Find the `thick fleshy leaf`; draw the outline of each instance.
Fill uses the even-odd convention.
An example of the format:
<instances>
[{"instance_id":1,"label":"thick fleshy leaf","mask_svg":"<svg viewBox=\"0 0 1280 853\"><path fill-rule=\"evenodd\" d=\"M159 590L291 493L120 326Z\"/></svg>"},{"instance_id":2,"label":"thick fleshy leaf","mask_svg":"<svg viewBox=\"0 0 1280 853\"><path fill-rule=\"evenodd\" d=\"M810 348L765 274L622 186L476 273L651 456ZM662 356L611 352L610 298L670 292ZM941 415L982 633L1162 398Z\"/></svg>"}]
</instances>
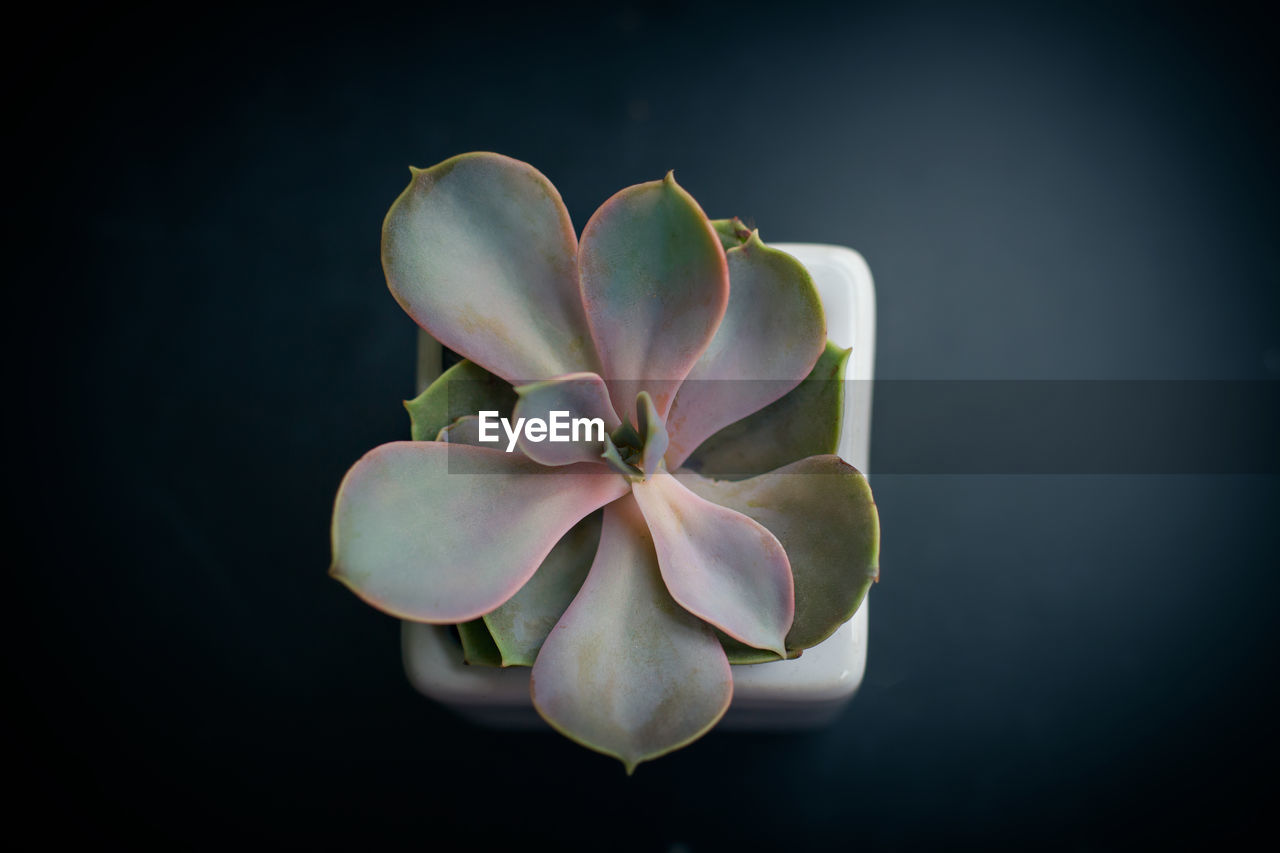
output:
<instances>
[{"instance_id":1,"label":"thick fleshy leaf","mask_svg":"<svg viewBox=\"0 0 1280 853\"><path fill-rule=\"evenodd\" d=\"M601 514L597 512L587 516L562 537L527 583L507 602L484 616L483 620L500 654L503 666L532 666L546 638L581 588L596 554L601 528Z\"/></svg>"},{"instance_id":2,"label":"thick fleshy leaf","mask_svg":"<svg viewBox=\"0 0 1280 853\"><path fill-rule=\"evenodd\" d=\"M552 727L583 745L622 760L629 774L642 761L652 759L692 742L714 726L728 707L732 696L732 676L725 654L710 628L680 607L668 594L660 574L651 535L632 497L625 497L606 507L599 548L584 586L545 641L533 667L531 690L535 708Z\"/></svg>"},{"instance_id":3,"label":"thick fleshy leaf","mask_svg":"<svg viewBox=\"0 0 1280 853\"><path fill-rule=\"evenodd\" d=\"M750 665L777 661L782 659L776 652L755 648L740 642L717 630L717 636L731 665ZM801 656L801 651L788 649L787 659L793 659Z\"/></svg>"},{"instance_id":4,"label":"thick fleshy leaf","mask_svg":"<svg viewBox=\"0 0 1280 853\"><path fill-rule=\"evenodd\" d=\"M784 639L792 623L794 604L792 578L787 555L776 537L752 518L697 496L665 470L631 488L653 535L662 576L671 594L684 608L743 643L785 655Z\"/></svg>"},{"instance_id":5,"label":"thick fleshy leaf","mask_svg":"<svg viewBox=\"0 0 1280 853\"><path fill-rule=\"evenodd\" d=\"M468 415L457 420L440 430L435 440L439 442L477 446L497 447L491 442L481 442L479 434L479 418L474 415Z\"/></svg>"},{"instance_id":6,"label":"thick fleshy leaf","mask_svg":"<svg viewBox=\"0 0 1280 853\"><path fill-rule=\"evenodd\" d=\"M711 220L710 223L720 239L723 247L726 251L744 244L749 238L752 232L737 216L729 219Z\"/></svg>"},{"instance_id":7,"label":"thick fleshy leaf","mask_svg":"<svg viewBox=\"0 0 1280 853\"><path fill-rule=\"evenodd\" d=\"M806 268L790 255L762 244L757 232L752 232L746 244L727 252L731 288L728 308L713 340L681 385L667 422L671 442L666 457L669 468L676 469L700 444L719 430L763 408L789 392L810 373L826 345L826 323L820 299Z\"/></svg>"},{"instance_id":8,"label":"thick fleshy leaf","mask_svg":"<svg viewBox=\"0 0 1280 853\"><path fill-rule=\"evenodd\" d=\"M633 481L643 479L643 471L623 459L618 446L611 437L607 437L601 457L604 462L617 473Z\"/></svg>"},{"instance_id":9,"label":"thick fleshy leaf","mask_svg":"<svg viewBox=\"0 0 1280 853\"><path fill-rule=\"evenodd\" d=\"M599 465L581 465L550 469L517 454L487 448L432 442L395 442L373 449L353 466L339 488L332 525L334 564L330 572L370 604L400 618L433 623L462 623L495 609L511 597L526 582L562 535L589 513L627 492L628 484L623 478L601 474Z\"/></svg>"},{"instance_id":10,"label":"thick fleshy leaf","mask_svg":"<svg viewBox=\"0 0 1280 853\"><path fill-rule=\"evenodd\" d=\"M463 650L464 662L471 665L496 667L502 665L502 655L483 619L476 619L456 625Z\"/></svg>"},{"instance_id":11,"label":"thick fleshy leaf","mask_svg":"<svg viewBox=\"0 0 1280 853\"><path fill-rule=\"evenodd\" d=\"M441 430L463 417L477 414L482 410L496 410L503 416L509 416L516 402L516 393L509 383L471 362L464 360L450 367L416 398L404 403L411 419L411 434L414 441L434 441Z\"/></svg>"},{"instance_id":12,"label":"thick fleshy leaf","mask_svg":"<svg viewBox=\"0 0 1280 853\"><path fill-rule=\"evenodd\" d=\"M579 440L555 441L551 430L553 413L562 413L560 420L565 426L562 432L570 438L574 437L573 421L577 419L599 419L603 422L605 435L615 430L621 423L610 402L608 390L602 378L594 373L578 373L521 386L515 389L519 397L513 416L516 421L538 419L547 427L542 441L533 441L525 429L520 432L519 447L531 458L545 465L556 466L586 461L599 463L604 447L604 436L597 437L597 430L589 425L579 433Z\"/></svg>"},{"instance_id":13,"label":"thick fleshy leaf","mask_svg":"<svg viewBox=\"0 0 1280 853\"><path fill-rule=\"evenodd\" d=\"M624 421L618 429L612 432L610 437L616 446L640 447L643 443L640 433L636 429L630 421Z\"/></svg>"},{"instance_id":14,"label":"thick fleshy leaf","mask_svg":"<svg viewBox=\"0 0 1280 853\"><path fill-rule=\"evenodd\" d=\"M614 195L591 217L583 232L579 256L582 291L587 314L616 412L627 418L639 391L649 391L661 416L665 419L677 388L711 340L725 310L729 291L726 259L719 238L692 197L668 174L664 180L635 185Z\"/></svg>"},{"instance_id":15,"label":"thick fleshy leaf","mask_svg":"<svg viewBox=\"0 0 1280 853\"><path fill-rule=\"evenodd\" d=\"M382 256L388 284L397 301L415 321L441 343L510 382L528 382L598 367L578 288L574 229L558 192L542 174L526 163L497 154L482 152L459 155L423 171L414 168L411 183L389 210L383 226Z\"/></svg>"},{"instance_id":16,"label":"thick fleshy leaf","mask_svg":"<svg viewBox=\"0 0 1280 853\"><path fill-rule=\"evenodd\" d=\"M654 402L648 392L641 392L636 399L637 430L642 442L641 468L646 477L652 476L658 468L662 461L669 445L669 438L664 421L657 413Z\"/></svg>"},{"instance_id":17,"label":"thick fleshy leaf","mask_svg":"<svg viewBox=\"0 0 1280 853\"><path fill-rule=\"evenodd\" d=\"M828 344L807 378L784 396L760 411L722 429L699 446L685 462L684 467L715 478L741 479L767 472L810 456L834 453L838 443L844 403L844 373L850 351Z\"/></svg>"},{"instance_id":18,"label":"thick fleshy leaf","mask_svg":"<svg viewBox=\"0 0 1280 853\"><path fill-rule=\"evenodd\" d=\"M879 537L878 514L868 483L861 473L834 455L811 457L753 478L739 482L710 480L682 470L675 475L689 489L707 499L746 515L770 530L786 549L795 583L795 619L787 637L787 648L792 651L808 648L825 639L853 615L879 571Z\"/></svg>"}]
</instances>

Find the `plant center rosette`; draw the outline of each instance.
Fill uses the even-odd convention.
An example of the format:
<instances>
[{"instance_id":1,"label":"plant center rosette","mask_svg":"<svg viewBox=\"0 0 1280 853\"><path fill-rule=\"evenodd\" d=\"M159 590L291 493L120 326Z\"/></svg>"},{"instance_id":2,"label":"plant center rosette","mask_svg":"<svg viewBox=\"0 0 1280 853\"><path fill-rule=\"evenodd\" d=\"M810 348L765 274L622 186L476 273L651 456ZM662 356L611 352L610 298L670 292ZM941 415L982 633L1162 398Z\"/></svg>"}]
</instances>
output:
<instances>
[{"instance_id":1,"label":"plant center rosette","mask_svg":"<svg viewBox=\"0 0 1280 853\"><path fill-rule=\"evenodd\" d=\"M469 662L531 667L532 703L549 724L573 740L621 760L628 769L691 742L714 726L732 701L731 663L756 663L798 656L851 617L878 574L878 519L865 477L833 454L839 432L845 351L828 343L821 303L804 266L734 220L711 221L672 177L623 189L595 211L578 240L560 196L547 179L530 165L493 153L470 153L418 171L384 220L382 257L389 287L400 305L425 331L463 357L408 406L414 440L382 444L357 461L340 485L333 518L333 574L369 604L402 619L458 626ZM602 424L563 441L524 428L493 438L493 415L525 426L554 419L560 413Z\"/></svg>"}]
</instances>

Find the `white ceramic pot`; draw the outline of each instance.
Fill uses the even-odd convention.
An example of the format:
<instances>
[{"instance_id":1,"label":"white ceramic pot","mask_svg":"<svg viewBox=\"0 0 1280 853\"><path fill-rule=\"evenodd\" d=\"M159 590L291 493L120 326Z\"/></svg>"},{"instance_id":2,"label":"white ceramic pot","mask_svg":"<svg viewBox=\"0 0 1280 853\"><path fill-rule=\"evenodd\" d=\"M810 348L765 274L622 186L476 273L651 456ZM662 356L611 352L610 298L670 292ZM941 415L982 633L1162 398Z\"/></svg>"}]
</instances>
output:
<instances>
[{"instance_id":1,"label":"white ceramic pot","mask_svg":"<svg viewBox=\"0 0 1280 853\"><path fill-rule=\"evenodd\" d=\"M865 671L868 607L866 599L853 617L826 640L793 660L733 666L734 690L732 704L718 728L745 730L804 728L823 725L835 717L859 688ZM772 244L798 258L809 270L825 307L829 340L842 347L852 347L845 378L851 381L846 389L838 455L862 472L867 473L875 328L874 281L861 255L846 247L812 244ZM467 665L450 627L404 622L403 627L403 659L410 681L423 693L479 723L502 728L541 728L545 726L531 705L529 667L497 668ZM438 376L441 366L440 345L422 331L419 340L419 392Z\"/></svg>"}]
</instances>

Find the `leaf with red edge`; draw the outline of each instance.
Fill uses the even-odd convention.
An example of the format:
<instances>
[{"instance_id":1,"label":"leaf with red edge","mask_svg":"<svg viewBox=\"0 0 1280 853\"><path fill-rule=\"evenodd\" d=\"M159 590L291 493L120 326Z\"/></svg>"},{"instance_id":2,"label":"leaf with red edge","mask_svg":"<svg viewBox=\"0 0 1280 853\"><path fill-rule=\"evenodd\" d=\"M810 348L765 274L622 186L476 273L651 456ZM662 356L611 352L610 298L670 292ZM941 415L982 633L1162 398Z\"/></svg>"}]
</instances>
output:
<instances>
[{"instance_id":1,"label":"leaf with red edge","mask_svg":"<svg viewBox=\"0 0 1280 853\"><path fill-rule=\"evenodd\" d=\"M649 391L660 416L666 418L677 388L712 339L725 311L729 292L728 271L721 241L692 197L668 174L665 179L636 185L620 191L599 208L584 228L579 253L580 279L586 311L615 410L627 418L639 391Z\"/></svg>"},{"instance_id":2,"label":"leaf with red edge","mask_svg":"<svg viewBox=\"0 0 1280 853\"><path fill-rule=\"evenodd\" d=\"M526 163L493 153L475 152L457 156L424 170L414 169L411 183L389 210L383 225L382 258L388 284L398 302L420 326L445 346L512 383L534 381L583 370L599 370L584 311L577 277L577 247L572 224L559 194L545 176Z\"/></svg>"},{"instance_id":3,"label":"leaf with red edge","mask_svg":"<svg viewBox=\"0 0 1280 853\"><path fill-rule=\"evenodd\" d=\"M675 600L692 613L743 643L785 655L784 638L792 623L794 607L793 586L787 555L775 536L752 518L698 496L664 470L645 481L633 484L632 492L651 529L664 581Z\"/></svg>"},{"instance_id":4,"label":"leaf with red edge","mask_svg":"<svg viewBox=\"0 0 1280 853\"><path fill-rule=\"evenodd\" d=\"M606 507L600 545L585 584L543 644L532 671L531 691L535 708L550 725L578 743L621 760L630 774L640 762L653 759L698 739L717 723L731 702L733 682L728 662L710 627L681 608L668 593L659 570L652 537L634 500L628 496Z\"/></svg>"},{"instance_id":5,"label":"leaf with red edge","mask_svg":"<svg viewBox=\"0 0 1280 853\"><path fill-rule=\"evenodd\" d=\"M628 483L595 463L550 469L517 454L487 448L435 442L396 442L377 447L352 466L339 488L332 525L334 563L330 572L370 604L400 618L433 623L461 623L486 613L506 602L527 581L563 534L589 513L627 492Z\"/></svg>"},{"instance_id":6,"label":"leaf with red edge","mask_svg":"<svg viewBox=\"0 0 1280 853\"><path fill-rule=\"evenodd\" d=\"M740 512L768 528L786 548L794 581L795 618L785 641L790 652L806 649L826 639L855 612L879 573L879 517L866 477L837 456L814 456L744 481L711 481L684 470L674 476L692 491L710 501Z\"/></svg>"},{"instance_id":7,"label":"leaf with red edge","mask_svg":"<svg viewBox=\"0 0 1280 853\"><path fill-rule=\"evenodd\" d=\"M720 429L759 410L788 393L810 373L826 345L826 323L821 301L806 268L791 255L764 245L755 231L744 245L727 251L731 290L727 311L710 345L690 371L679 391L666 423L671 442L665 458L670 469L678 468L694 449Z\"/></svg>"}]
</instances>

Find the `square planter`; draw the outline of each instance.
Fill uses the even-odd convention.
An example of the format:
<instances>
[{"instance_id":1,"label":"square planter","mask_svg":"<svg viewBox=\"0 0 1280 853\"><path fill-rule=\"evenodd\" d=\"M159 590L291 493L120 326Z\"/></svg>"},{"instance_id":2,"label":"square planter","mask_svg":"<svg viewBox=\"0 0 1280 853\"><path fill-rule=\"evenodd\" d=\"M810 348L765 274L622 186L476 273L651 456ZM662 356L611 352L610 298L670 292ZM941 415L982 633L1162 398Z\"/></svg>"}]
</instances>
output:
<instances>
[{"instance_id":1,"label":"square planter","mask_svg":"<svg viewBox=\"0 0 1280 853\"><path fill-rule=\"evenodd\" d=\"M835 717L861 685L866 663L868 605L866 598L853 617L826 640L792 660L733 666L734 690L732 703L718 728L759 730L801 728L823 725ZM526 667L496 668L467 665L450 627L404 622L401 634L406 675L417 689L475 722L501 728L545 728L530 700L530 669ZM873 379L875 307L873 280L861 255L845 247L811 244L771 244L801 260L811 274L825 309L829 339L840 347L853 347L846 369L845 380ZM837 455L866 474L869 450L871 381L856 381L847 385ZM418 373L419 392L441 373L441 351L438 343L420 331Z\"/></svg>"}]
</instances>

